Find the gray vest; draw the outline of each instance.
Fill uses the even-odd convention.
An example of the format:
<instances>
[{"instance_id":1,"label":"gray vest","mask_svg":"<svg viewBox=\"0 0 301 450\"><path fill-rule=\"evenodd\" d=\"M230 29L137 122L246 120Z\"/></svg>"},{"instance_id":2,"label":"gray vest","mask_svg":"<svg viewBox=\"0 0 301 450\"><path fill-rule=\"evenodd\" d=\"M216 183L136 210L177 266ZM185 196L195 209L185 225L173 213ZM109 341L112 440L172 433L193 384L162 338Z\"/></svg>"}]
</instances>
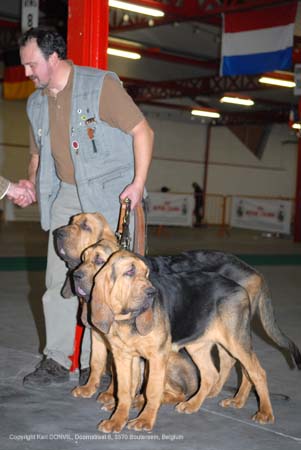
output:
<instances>
[{"instance_id":1,"label":"gray vest","mask_svg":"<svg viewBox=\"0 0 301 450\"><path fill-rule=\"evenodd\" d=\"M76 185L80 202L83 212L102 212L103 201L106 193L118 196L127 184L132 182L134 175L134 158L132 137L119 129L111 127L99 118L100 97L104 76L108 73L118 79L114 73L86 67L74 66L74 74L70 124L70 150L74 166ZM50 227L50 221L51 207L58 193L60 186L60 180L56 174L55 166L51 151L49 123L48 100L47 95L42 95L41 90L37 90L29 97L27 105L27 112L40 153L40 161L37 176L37 183L36 187L41 216L41 224L43 229L47 231Z\"/></svg>"}]
</instances>

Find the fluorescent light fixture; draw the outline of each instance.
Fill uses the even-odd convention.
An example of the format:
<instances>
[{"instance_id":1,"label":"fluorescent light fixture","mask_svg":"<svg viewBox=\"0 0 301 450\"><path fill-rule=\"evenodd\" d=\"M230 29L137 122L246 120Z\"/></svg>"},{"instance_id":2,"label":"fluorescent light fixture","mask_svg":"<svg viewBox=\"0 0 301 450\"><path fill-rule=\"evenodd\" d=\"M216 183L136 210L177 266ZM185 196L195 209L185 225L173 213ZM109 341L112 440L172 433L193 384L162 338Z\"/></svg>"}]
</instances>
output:
<instances>
[{"instance_id":1,"label":"fluorescent light fixture","mask_svg":"<svg viewBox=\"0 0 301 450\"><path fill-rule=\"evenodd\" d=\"M197 116L207 117L212 118L219 118L220 116L220 115L217 111L208 109L193 109L192 111L191 109L191 114Z\"/></svg>"},{"instance_id":2,"label":"fluorescent light fixture","mask_svg":"<svg viewBox=\"0 0 301 450\"><path fill-rule=\"evenodd\" d=\"M163 11L160 10L147 7L140 6L136 4L124 2L124 1L113 0L109 0L109 6L112 7L120 9L138 13L148 15L155 17L162 17L165 15Z\"/></svg>"},{"instance_id":3,"label":"fluorescent light fixture","mask_svg":"<svg viewBox=\"0 0 301 450\"><path fill-rule=\"evenodd\" d=\"M292 88L296 86L296 82L285 79L277 78L267 76L263 76L257 80L261 83L274 85L282 87L285 87Z\"/></svg>"},{"instance_id":4,"label":"fluorescent light fixture","mask_svg":"<svg viewBox=\"0 0 301 450\"><path fill-rule=\"evenodd\" d=\"M141 55L139 53L127 51L115 49L109 47L107 50L107 54L110 55L122 57L130 59L135 59L133 60L141 59Z\"/></svg>"},{"instance_id":5,"label":"fluorescent light fixture","mask_svg":"<svg viewBox=\"0 0 301 450\"><path fill-rule=\"evenodd\" d=\"M228 103L240 105L245 106L250 106L254 105L254 101L252 99L245 97L246 98L242 97L226 95L220 99L221 104L222 103Z\"/></svg>"},{"instance_id":6,"label":"fluorescent light fixture","mask_svg":"<svg viewBox=\"0 0 301 450\"><path fill-rule=\"evenodd\" d=\"M292 128L298 130L300 130L301 128L301 123L300 122L296 122L292 124Z\"/></svg>"}]
</instances>

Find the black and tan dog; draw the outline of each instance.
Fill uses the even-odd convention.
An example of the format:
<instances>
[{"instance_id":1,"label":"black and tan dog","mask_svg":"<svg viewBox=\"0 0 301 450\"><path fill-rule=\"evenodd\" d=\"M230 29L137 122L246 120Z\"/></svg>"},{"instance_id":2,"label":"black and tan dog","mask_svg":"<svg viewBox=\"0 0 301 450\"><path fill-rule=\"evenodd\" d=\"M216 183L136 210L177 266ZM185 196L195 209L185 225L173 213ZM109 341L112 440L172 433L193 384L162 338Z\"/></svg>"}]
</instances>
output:
<instances>
[{"instance_id":1,"label":"black and tan dog","mask_svg":"<svg viewBox=\"0 0 301 450\"><path fill-rule=\"evenodd\" d=\"M81 257L82 262L73 273L74 283L74 288L79 297L86 302L83 306L82 321L86 326L90 327L90 321L88 316L87 303L90 299L90 295L94 282L94 277L108 259L111 254L119 250L118 245L110 240L103 239L84 250ZM165 403L177 403L189 397L198 389L199 381L199 374L197 368L185 352L175 352L171 351L168 360L166 377L162 402ZM92 327L92 353L90 367L90 376L88 382L83 386L76 387L72 392L73 396L78 397L91 397L98 389L102 375L106 368L106 354L110 349L110 345L107 340L105 335ZM114 384L114 378L106 391L101 393L98 397L98 401L104 404L103 409L109 410L113 409L115 405ZM141 375L141 368L138 358L133 369L132 382L133 398L142 384ZM143 404L143 400L142 396L136 396L133 406L139 407ZM114 370L110 371L114 374Z\"/></svg>"},{"instance_id":2,"label":"black and tan dog","mask_svg":"<svg viewBox=\"0 0 301 450\"><path fill-rule=\"evenodd\" d=\"M177 350L185 347L200 371L202 381L196 393L188 400L177 404L178 412L192 413L197 411L218 379L218 374L211 358L211 349L214 344L222 345L229 353L241 363L249 378L254 385L259 398L259 409L252 419L262 423L273 422L274 418L269 396L265 373L252 349L250 324L251 316L249 299L246 290L233 281L214 273L198 272L196 277L193 271L188 272L159 275L155 272L150 273L149 268L142 259L133 253L122 250L113 254L96 276L92 296L91 308L92 314L91 319L94 326L106 335L112 351L117 373L118 397L117 407L111 418L100 423L99 430L106 432L120 432L127 422L129 411L132 402L131 379L132 360L140 355L148 362L149 370L146 388L146 404L137 418L129 422L128 428L138 430L151 430L154 425L163 394L167 361L172 347ZM298 357L301 364L301 356L299 352Z\"/></svg>"},{"instance_id":3,"label":"black and tan dog","mask_svg":"<svg viewBox=\"0 0 301 450\"><path fill-rule=\"evenodd\" d=\"M252 316L257 310L266 332L280 347L285 348L294 354L294 344L275 326L275 322L270 293L265 281L261 274L238 258L233 255L217 251L205 250L197 250L185 252L172 256L158 256L144 258L151 272L151 273L166 274L185 271L189 272L193 268L195 273L204 271L218 273L244 287L248 293L250 301ZM116 239L105 218L99 213L78 214L71 219L70 224L59 228L54 234L58 253L67 263L69 267L76 267L81 261L81 255L84 249L98 240L103 238L116 243ZM218 395L227 379L235 360L219 345L220 368L218 380L209 393L211 397ZM243 407L248 397L251 386L243 371L242 382L235 398L222 401L222 406L231 406L239 408ZM86 394L83 388L82 392Z\"/></svg>"}]
</instances>

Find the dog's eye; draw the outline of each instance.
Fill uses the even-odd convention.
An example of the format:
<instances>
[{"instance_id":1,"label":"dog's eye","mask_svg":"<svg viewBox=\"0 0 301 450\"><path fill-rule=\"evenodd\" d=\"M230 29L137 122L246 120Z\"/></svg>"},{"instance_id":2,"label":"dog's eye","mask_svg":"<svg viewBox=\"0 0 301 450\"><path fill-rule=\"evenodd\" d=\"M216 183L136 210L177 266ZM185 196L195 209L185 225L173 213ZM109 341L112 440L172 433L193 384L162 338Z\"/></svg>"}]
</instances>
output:
<instances>
[{"instance_id":1,"label":"dog's eye","mask_svg":"<svg viewBox=\"0 0 301 450\"><path fill-rule=\"evenodd\" d=\"M100 265L102 266L105 262L105 261L100 255L96 255L94 262L95 264L100 266Z\"/></svg>"},{"instance_id":2,"label":"dog's eye","mask_svg":"<svg viewBox=\"0 0 301 450\"><path fill-rule=\"evenodd\" d=\"M87 223L86 221L85 221L81 223L80 227L85 231L90 231L88 232L92 231L90 227Z\"/></svg>"},{"instance_id":3,"label":"dog's eye","mask_svg":"<svg viewBox=\"0 0 301 450\"><path fill-rule=\"evenodd\" d=\"M136 271L136 269L134 265L132 264L130 269L123 274L126 276L133 277L135 275Z\"/></svg>"}]
</instances>

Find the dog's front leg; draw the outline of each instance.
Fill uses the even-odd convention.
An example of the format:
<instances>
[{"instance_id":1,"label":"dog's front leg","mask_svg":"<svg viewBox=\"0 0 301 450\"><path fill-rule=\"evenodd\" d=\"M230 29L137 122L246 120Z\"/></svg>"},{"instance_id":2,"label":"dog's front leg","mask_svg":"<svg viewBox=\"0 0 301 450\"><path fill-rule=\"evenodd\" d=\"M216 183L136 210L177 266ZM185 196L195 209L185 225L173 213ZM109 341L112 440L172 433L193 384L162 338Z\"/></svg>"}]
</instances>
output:
<instances>
[{"instance_id":1,"label":"dog's front leg","mask_svg":"<svg viewBox=\"0 0 301 450\"><path fill-rule=\"evenodd\" d=\"M117 377L117 407L110 419L104 420L99 424L98 429L101 431L109 433L112 432L120 432L124 427L127 422L132 401L131 392L132 381L131 377L132 361L131 355L119 352L115 352L112 348Z\"/></svg>"},{"instance_id":2,"label":"dog's front leg","mask_svg":"<svg viewBox=\"0 0 301 450\"><path fill-rule=\"evenodd\" d=\"M146 403L144 408L140 415L137 418L130 421L128 427L130 429L151 431L154 426L163 395L167 362L167 358L165 354L163 355L157 355L149 359L149 374L146 389Z\"/></svg>"},{"instance_id":3,"label":"dog's front leg","mask_svg":"<svg viewBox=\"0 0 301 450\"><path fill-rule=\"evenodd\" d=\"M107 354L107 347L104 340L98 331L92 330L91 360L90 365L91 370L90 375L88 381L85 385L77 387L73 389L72 394L75 397L79 397L90 398L96 391L100 384L101 378L104 372L106 366Z\"/></svg>"}]
</instances>

